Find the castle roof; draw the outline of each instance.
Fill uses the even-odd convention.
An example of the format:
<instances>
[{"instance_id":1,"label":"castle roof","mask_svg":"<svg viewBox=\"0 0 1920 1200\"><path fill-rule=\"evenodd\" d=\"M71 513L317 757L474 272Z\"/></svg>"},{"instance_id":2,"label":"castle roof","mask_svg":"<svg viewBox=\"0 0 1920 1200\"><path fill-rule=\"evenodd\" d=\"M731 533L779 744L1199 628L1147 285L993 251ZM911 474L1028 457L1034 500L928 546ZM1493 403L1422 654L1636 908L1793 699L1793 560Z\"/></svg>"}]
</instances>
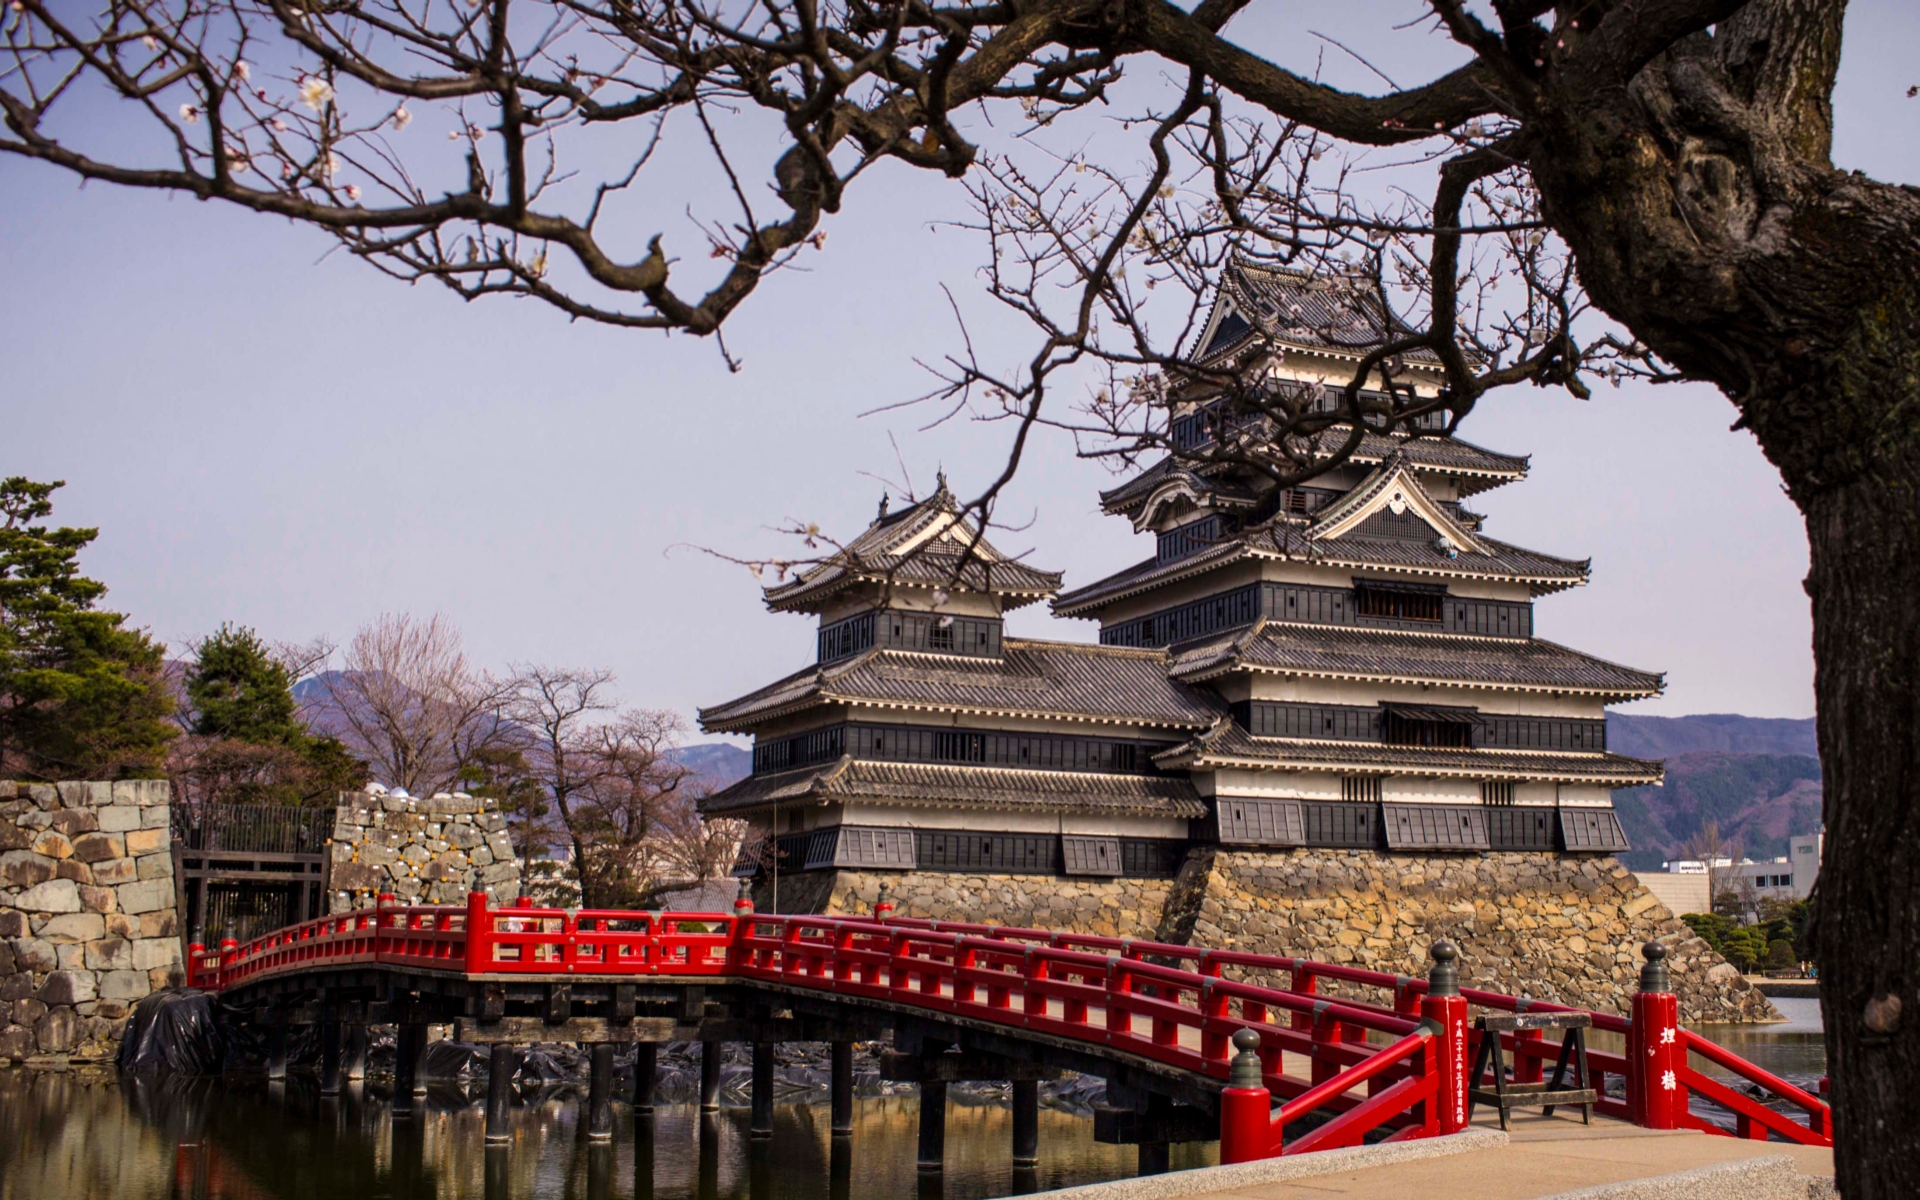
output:
<instances>
[{"instance_id":1,"label":"castle roof","mask_svg":"<svg viewBox=\"0 0 1920 1200\"><path fill-rule=\"evenodd\" d=\"M886 762L844 757L833 762L773 774L750 776L700 802L703 814L734 814L786 805L865 799L907 806L984 808L1003 811L1103 815L1144 815L1189 819L1204 815L1205 806L1187 777L1028 770L964 765Z\"/></svg>"},{"instance_id":2,"label":"castle roof","mask_svg":"<svg viewBox=\"0 0 1920 1200\"><path fill-rule=\"evenodd\" d=\"M999 658L979 658L878 648L841 661L809 667L740 698L699 712L700 725L708 732L746 732L779 718L829 704L909 711L927 711L1180 728L1207 728L1225 709L1213 695L1168 677L1166 652L1074 643L1006 638Z\"/></svg>"},{"instance_id":3,"label":"castle roof","mask_svg":"<svg viewBox=\"0 0 1920 1200\"><path fill-rule=\"evenodd\" d=\"M1062 575L1037 569L1002 554L963 517L962 509L942 479L935 494L898 512L878 517L860 535L823 561L797 574L793 580L765 589L765 602L772 611L813 611L846 588L869 583L892 587L988 593L1001 598L1003 610L1020 607L1057 593Z\"/></svg>"},{"instance_id":4,"label":"castle roof","mask_svg":"<svg viewBox=\"0 0 1920 1200\"><path fill-rule=\"evenodd\" d=\"M1475 689L1567 693L1604 697L1607 703L1658 695L1664 688L1664 676L1612 663L1545 640L1409 632L1335 625L1307 625L1260 619L1249 626L1171 647L1171 676L1194 684L1236 673L1267 673L1391 684L1426 684Z\"/></svg>"},{"instance_id":5,"label":"castle roof","mask_svg":"<svg viewBox=\"0 0 1920 1200\"><path fill-rule=\"evenodd\" d=\"M1165 769L1224 768L1321 771L1350 774L1380 773L1404 776L1598 784L1612 788L1660 783L1664 773L1660 763L1611 753L1541 752L1500 749L1451 749L1385 745L1376 743L1256 737L1231 720L1224 720L1208 731L1154 756L1155 763Z\"/></svg>"},{"instance_id":6,"label":"castle roof","mask_svg":"<svg viewBox=\"0 0 1920 1200\"><path fill-rule=\"evenodd\" d=\"M1203 363L1216 362L1257 341L1286 348L1358 358L1390 339L1411 335L1412 329L1388 311L1365 279L1259 264L1236 258L1225 270L1207 321L1196 341L1194 359ZM1424 347L1405 352L1403 359L1433 371L1439 367L1438 357Z\"/></svg>"}]
</instances>

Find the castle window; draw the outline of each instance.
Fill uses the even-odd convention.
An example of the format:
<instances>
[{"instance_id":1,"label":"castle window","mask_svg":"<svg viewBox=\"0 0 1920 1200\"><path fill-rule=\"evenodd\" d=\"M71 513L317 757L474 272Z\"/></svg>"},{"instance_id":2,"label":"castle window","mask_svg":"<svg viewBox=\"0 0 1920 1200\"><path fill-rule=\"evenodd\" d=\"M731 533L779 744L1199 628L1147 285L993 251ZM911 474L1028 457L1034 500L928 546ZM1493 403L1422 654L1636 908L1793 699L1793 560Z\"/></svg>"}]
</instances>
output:
<instances>
[{"instance_id":1,"label":"castle window","mask_svg":"<svg viewBox=\"0 0 1920 1200\"><path fill-rule=\"evenodd\" d=\"M939 761L960 762L976 762L985 760L985 739L981 734L942 731L935 734L934 758Z\"/></svg>"},{"instance_id":2,"label":"castle window","mask_svg":"<svg viewBox=\"0 0 1920 1200\"><path fill-rule=\"evenodd\" d=\"M1482 802L1487 805L1500 806L1510 806L1514 803L1515 785L1512 781L1483 781L1480 786Z\"/></svg>"},{"instance_id":3,"label":"castle window","mask_svg":"<svg viewBox=\"0 0 1920 1200\"><path fill-rule=\"evenodd\" d=\"M1349 802L1372 803L1380 802L1382 794L1382 777L1374 776L1351 776L1342 778L1342 799Z\"/></svg>"},{"instance_id":4,"label":"castle window","mask_svg":"<svg viewBox=\"0 0 1920 1200\"><path fill-rule=\"evenodd\" d=\"M928 628L927 639L928 648L932 650L950 650L954 648L954 636L952 623L949 617L944 625L937 620Z\"/></svg>"},{"instance_id":5,"label":"castle window","mask_svg":"<svg viewBox=\"0 0 1920 1200\"><path fill-rule=\"evenodd\" d=\"M1445 589L1425 590L1405 585L1397 586L1359 582L1355 588L1356 614L1361 617L1436 623L1442 622L1444 614Z\"/></svg>"}]
</instances>

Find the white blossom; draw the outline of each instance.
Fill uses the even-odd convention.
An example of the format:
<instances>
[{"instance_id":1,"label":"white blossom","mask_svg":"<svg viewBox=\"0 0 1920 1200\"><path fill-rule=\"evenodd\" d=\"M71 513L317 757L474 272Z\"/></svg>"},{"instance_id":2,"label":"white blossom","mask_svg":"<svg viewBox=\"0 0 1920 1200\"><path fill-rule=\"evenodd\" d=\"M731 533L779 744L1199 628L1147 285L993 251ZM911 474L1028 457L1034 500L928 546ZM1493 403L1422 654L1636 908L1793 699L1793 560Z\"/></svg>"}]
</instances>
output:
<instances>
[{"instance_id":1,"label":"white blossom","mask_svg":"<svg viewBox=\"0 0 1920 1200\"><path fill-rule=\"evenodd\" d=\"M278 118L274 118L270 123L272 129L278 132L285 132L288 127L282 119Z\"/></svg>"},{"instance_id":2,"label":"white blossom","mask_svg":"<svg viewBox=\"0 0 1920 1200\"><path fill-rule=\"evenodd\" d=\"M197 124L200 119L200 110L196 105L189 103L182 103L179 108L180 119L187 124Z\"/></svg>"},{"instance_id":3,"label":"white blossom","mask_svg":"<svg viewBox=\"0 0 1920 1200\"><path fill-rule=\"evenodd\" d=\"M325 79L309 76L300 80L299 91L301 102L310 109L317 112L334 99L334 89Z\"/></svg>"},{"instance_id":4,"label":"white blossom","mask_svg":"<svg viewBox=\"0 0 1920 1200\"><path fill-rule=\"evenodd\" d=\"M548 252L543 248L534 255L528 266L528 274L537 279L544 277L548 269Z\"/></svg>"},{"instance_id":5,"label":"white blossom","mask_svg":"<svg viewBox=\"0 0 1920 1200\"><path fill-rule=\"evenodd\" d=\"M412 119L412 115L406 106L402 105L396 109L391 118L393 128L397 131L404 130Z\"/></svg>"},{"instance_id":6,"label":"white blossom","mask_svg":"<svg viewBox=\"0 0 1920 1200\"><path fill-rule=\"evenodd\" d=\"M251 68L249 63L243 60L237 60L234 65L234 74L240 81L246 81L250 79Z\"/></svg>"},{"instance_id":7,"label":"white blossom","mask_svg":"<svg viewBox=\"0 0 1920 1200\"><path fill-rule=\"evenodd\" d=\"M150 34L142 37L142 43L144 47L150 51L158 50L159 46L158 40ZM16 11L20 9L23 5L15 4Z\"/></svg>"},{"instance_id":8,"label":"white blossom","mask_svg":"<svg viewBox=\"0 0 1920 1200\"><path fill-rule=\"evenodd\" d=\"M344 189L344 193L349 201L357 202L361 194L361 189L356 185L349 184Z\"/></svg>"}]
</instances>

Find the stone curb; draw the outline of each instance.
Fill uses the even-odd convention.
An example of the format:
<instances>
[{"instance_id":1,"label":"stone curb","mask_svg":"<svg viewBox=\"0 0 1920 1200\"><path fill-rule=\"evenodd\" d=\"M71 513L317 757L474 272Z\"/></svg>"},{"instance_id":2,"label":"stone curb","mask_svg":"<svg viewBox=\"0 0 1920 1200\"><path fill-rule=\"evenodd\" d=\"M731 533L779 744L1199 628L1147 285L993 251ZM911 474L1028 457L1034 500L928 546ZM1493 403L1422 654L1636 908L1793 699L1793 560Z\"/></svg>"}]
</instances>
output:
<instances>
[{"instance_id":1,"label":"stone curb","mask_svg":"<svg viewBox=\"0 0 1920 1200\"><path fill-rule=\"evenodd\" d=\"M1618 1182L1555 1194L1542 1200L1817 1200L1835 1195L1830 1177L1801 1175L1796 1160L1783 1154L1705 1166L1660 1176Z\"/></svg>"},{"instance_id":2,"label":"stone curb","mask_svg":"<svg viewBox=\"0 0 1920 1200\"><path fill-rule=\"evenodd\" d=\"M1027 1200L1171 1200L1176 1197L1198 1196L1237 1189L1506 1146L1509 1135L1496 1130L1468 1130L1456 1135L1398 1143L1365 1146L1182 1171L1036 1193Z\"/></svg>"}]
</instances>

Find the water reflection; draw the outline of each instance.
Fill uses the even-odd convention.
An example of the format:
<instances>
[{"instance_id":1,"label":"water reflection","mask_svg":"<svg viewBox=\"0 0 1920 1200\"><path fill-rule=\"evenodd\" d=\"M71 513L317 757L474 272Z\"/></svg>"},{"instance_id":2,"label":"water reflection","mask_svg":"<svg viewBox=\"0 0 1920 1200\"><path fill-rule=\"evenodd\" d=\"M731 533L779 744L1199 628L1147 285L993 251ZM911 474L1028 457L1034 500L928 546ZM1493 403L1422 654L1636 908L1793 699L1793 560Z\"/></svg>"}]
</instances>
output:
<instances>
[{"instance_id":1,"label":"water reflection","mask_svg":"<svg viewBox=\"0 0 1920 1200\"><path fill-rule=\"evenodd\" d=\"M702 1115L694 1105L662 1106L647 1120L618 1105L613 1143L587 1143L582 1098L567 1089L514 1106L509 1144L488 1148L484 1142L484 1101L441 1088L415 1099L412 1115L395 1120L386 1088L349 1082L338 1096L320 1097L316 1080L137 1078L0 1070L0 1200L77 1200L105 1195L135 1200L435 1200L469 1197L503 1200L888 1200L917 1195L945 1200L978 1200L1133 1175L1135 1148L1097 1145L1085 1116L1042 1108L1040 1166L1016 1172L1011 1165L1012 1113L1004 1104L949 1102L946 1171L932 1175L916 1171L917 1103L912 1096L857 1099L852 1137L832 1138L827 1105L777 1105L773 1139L750 1140L745 1109ZM1175 1169L1211 1163L1212 1146L1174 1147Z\"/></svg>"}]
</instances>

